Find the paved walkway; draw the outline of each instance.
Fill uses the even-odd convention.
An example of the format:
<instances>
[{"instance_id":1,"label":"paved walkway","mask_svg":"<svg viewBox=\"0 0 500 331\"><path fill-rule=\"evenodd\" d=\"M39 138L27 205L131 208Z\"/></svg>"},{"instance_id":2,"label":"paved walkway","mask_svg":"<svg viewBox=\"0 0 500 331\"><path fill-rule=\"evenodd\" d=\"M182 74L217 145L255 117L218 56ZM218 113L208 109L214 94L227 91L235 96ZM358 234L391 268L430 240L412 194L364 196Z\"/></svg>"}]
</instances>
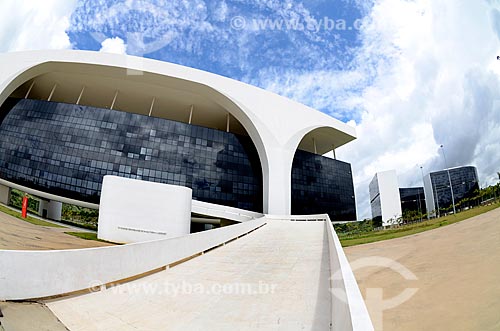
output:
<instances>
[{"instance_id":1,"label":"paved walkway","mask_svg":"<svg viewBox=\"0 0 500 331\"><path fill-rule=\"evenodd\" d=\"M110 244L91 240L86 240L63 233L66 232L83 232L83 231L71 229L67 227L59 228L35 225L11 216L0 212L0 249L21 250L38 250L61 249L70 249L105 246Z\"/></svg>"},{"instance_id":2,"label":"paved walkway","mask_svg":"<svg viewBox=\"0 0 500 331\"><path fill-rule=\"evenodd\" d=\"M360 258L375 256L385 257L397 261L415 274L418 280L406 280L398 273L386 268L372 266L353 270L363 295L367 288L382 288L384 300L389 300L399 294L406 288L418 288L416 294L407 301L392 309L383 311L382 320L377 321L376 312L383 304L367 301L367 305L376 329L385 331L396 330L454 330L487 331L500 330L500 208L471 219L416 235L369 244L344 248L351 264Z\"/></svg>"},{"instance_id":3,"label":"paved walkway","mask_svg":"<svg viewBox=\"0 0 500 331\"><path fill-rule=\"evenodd\" d=\"M172 268L141 279L99 292L47 302L48 306L71 331L88 330L124 331L131 330L177 330L181 331L212 330L222 331L227 330L329 330L330 312L328 242L323 222L303 222L269 221L267 225L235 241Z\"/></svg>"},{"instance_id":4,"label":"paved walkway","mask_svg":"<svg viewBox=\"0 0 500 331\"><path fill-rule=\"evenodd\" d=\"M46 222L65 227L70 229L74 232L82 232L97 233L97 231L69 224L58 221L47 219L40 216L29 211L28 211L27 215L30 217L38 219L43 221ZM0 203L0 205L11 210L19 213L20 215L21 211L20 210L12 206L3 204Z\"/></svg>"},{"instance_id":5,"label":"paved walkway","mask_svg":"<svg viewBox=\"0 0 500 331\"><path fill-rule=\"evenodd\" d=\"M61 323L57 319L47 307L41 304L35 303L24 303L4 302L0 302L0 309L4 316L0 320L5 331L67 331L67 328Z\"/></svg>"}]
</instances>

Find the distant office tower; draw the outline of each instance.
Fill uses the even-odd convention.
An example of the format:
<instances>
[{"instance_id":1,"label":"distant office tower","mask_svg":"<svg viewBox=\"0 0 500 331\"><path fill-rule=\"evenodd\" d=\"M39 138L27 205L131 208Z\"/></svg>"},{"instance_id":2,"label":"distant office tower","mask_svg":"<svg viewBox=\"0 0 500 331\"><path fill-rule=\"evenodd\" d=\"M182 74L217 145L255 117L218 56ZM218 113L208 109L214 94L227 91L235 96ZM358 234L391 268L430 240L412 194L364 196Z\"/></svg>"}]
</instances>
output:
<instances>
[{"instance_id":1,"label":"distant office tower","mask_svg":"<svg viewBox=\"0 0 500 331\"><path fill-rule=\"evenodd\" d=\"M427 211L426 208L424 189L423 187L415 187L411 188L400 188L399 191L401 203L401 206L403 217L408 217L413 219L418 218L420 219L422 215L425 215ZM405 222L412 219L405 219Z\"/></svg>"},{"instance_id":2,"label":"distant office tower","mask_svg":"<svg viewBox=\"0 0 500 331\"><path fill-rule=\"evenodd\" d=\"M464 199L472 197L476 194L473 192L479 189L479 182L476 168L472 166L463 166L435 172L431 172L424 177L424 186L426 201L426 206L430 216L438 216L442 213L452 211L452 191L454 198L455 204ZM450 178L451 181L453 192L450 187Z\"/></svg>"},{"instance_id":3,"label":"distant office tower","mask_svg":"<svg viewBox=\"0 0 500 331\"><path fill-rule=\"evenodd\" d=\"M372 218L375 223L380 226L387 226L394 222L402 216L402 214L398 184L397 175L395 170L389 170L391 171L380 172L375 175L369 186L370 199L372 214Z\"/></svg>"}]
</instances>

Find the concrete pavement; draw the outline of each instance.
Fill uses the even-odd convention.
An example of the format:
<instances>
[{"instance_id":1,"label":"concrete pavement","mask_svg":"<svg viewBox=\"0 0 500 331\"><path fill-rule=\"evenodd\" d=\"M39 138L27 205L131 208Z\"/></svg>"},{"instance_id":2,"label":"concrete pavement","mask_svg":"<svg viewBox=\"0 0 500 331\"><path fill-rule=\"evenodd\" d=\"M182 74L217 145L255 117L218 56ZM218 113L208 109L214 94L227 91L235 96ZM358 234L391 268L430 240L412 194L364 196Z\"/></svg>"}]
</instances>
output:
<instances>
[{"instance_id":1,"label":"concrete pavement","mask_svg":"<svg viewBox=\"0 0 500 331\"><path fill-rule=\"evenodd\" d=\"M0 212L0 249L19 250L38 250L61 249L70 249L94 247L98 247L110 245L106 243L92 240L86 240L63 233L66 232L84 232L66 227L59 228L35 225Z\"/></svg>"},{"instance_id":2,"label":"concrete pavement","mask_svg":"<svg viewBox=\"0 0 500 331\"><path fill-rule=\"evenodd\" d=\"M67 329L52 313L45 305L37 303L28 303L0 302L0 309L5 317L0 318L1 323L0 330L2 330L2 325L5 331L67 331Z\"/></svg>"},{"instance_id":3,"label":"concrete pavement","mask_svg":"<svg viewBox=\"0 0 500 331\"><path fill-rule=\"evenodd\" d=\"M329 260L328 243L324 222L305 222L269 221L267 225L235 241L167 270L99 292L50 301L45 303L71 331L84 330L192 330L329 330L330 324Z\"/></svg>"},{"instance_id":4,"label":"concrete pavement","mask_svg":"<svg viewBox=\"0 0 500 331\"><path fill-rule=\"evenodd\" d=\"M361 290L366 299L366 290L371 288L383 290L383 299L387 302L408 288L418 288L417 293L407 301L382 312L382 320L377 320L377 312L385 303L367 300L367 306L376 330L393 331L442 330L487 331L500 330L500 208L458 223L410 236L363 245L344 248L351 265L360 258L381 257L391 259L407 268L416 276L418 280L407 280L398 273L388 268L373 266L368 266L353 270Z\"/></svg>"}]
</instances>

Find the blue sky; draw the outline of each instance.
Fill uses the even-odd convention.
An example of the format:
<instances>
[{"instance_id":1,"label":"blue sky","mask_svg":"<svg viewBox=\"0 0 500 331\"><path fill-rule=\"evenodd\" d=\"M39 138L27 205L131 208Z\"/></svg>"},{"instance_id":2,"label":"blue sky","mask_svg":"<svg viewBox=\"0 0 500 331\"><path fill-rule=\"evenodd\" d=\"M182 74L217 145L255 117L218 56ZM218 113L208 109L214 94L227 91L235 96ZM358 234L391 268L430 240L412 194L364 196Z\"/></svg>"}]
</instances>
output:
<instances>
[{"instance_id":1,"label":"blue sky","mask_svg":"<svg viewBox=\"0 0 500 331\"><path fill-rule=\"evenodd\" d=\"M315 108L356 127L358 139L338 150L337 156L352 164L359 218L369 217L368 183L377 171L397 169L400 186L421 185L420 164L426 172L442 169L445 165L438 146L445 145L448 166L477 165L482 186L496 182L500 149L500 62L495 59L500 53L500 0L312 0L302 1L255 0L216 1L210 0L176 1L158 0L43 0L1 0L0 5L0 52L36 49L80 49L130 54L181 64L237 79L277 93Z\"/></svg>"},{"instance_id":2,"label":"blue sky","mask_svg":"<svg viewBox=\"0 0 500 331\"><path fill-rule=\"evenodd\" d=\"M263 68L274 68L282 70L307 70L324 68L335 69L342 69L353 59L352 48L358 44L357 32L353 30L337 31L322 28L315 31L305 28L302 32L292 27L280 29L253 29L254 20L261 19L264 25L266 19L273 20L304 21L309 18L319 21L325 17L343 19L351 23L363 16L357 6L350 2L340 2L336 5L327 5L323 2L311 1L309 5L290 2L220 1L207 2L203 1L171 2L166 5L161 5L166 1L148 1L151 7L145 7L139 2L134 5L125 1L80 1L72 15L69 35L76 48L97 50L101 49L101 41L96 41L93 36L100 34L104 37L118 37L128 42L128 52L152 58L194 67L237 79L255 76ZM152 47L138 47L128 38L135 33L141 34L152 44L168 35L164 42ZM239 28L232 23L235 18L242 18L246 25ZM103 13L103 19L96 19L96 12Z\"/></svg>"},{"instance_id":3,"label":"blue sky","mask_svg":"<svg viewBox=\"0 0 500 331\"><path fill-rule=\"evenodd\" d=\"M74 48L99 51L106 38L117 38L125 44L126 53L170 62L200 69L254 84L266 88L266 80L262 81L262 77L279 76L321 70L343 70L351 65L360 42L356 23L360 22L366 12L366 8L351 0L332 2L320 1L209 1L169 2L161 0L143 1L101 1L79 0L72 14L68 34ZM345 109L345 113L338 109L336 118L346 121L355 118L357 114L351 109ZM320 111L333 112L332 105L324 105Z\"/></svg>"}]
</instances>

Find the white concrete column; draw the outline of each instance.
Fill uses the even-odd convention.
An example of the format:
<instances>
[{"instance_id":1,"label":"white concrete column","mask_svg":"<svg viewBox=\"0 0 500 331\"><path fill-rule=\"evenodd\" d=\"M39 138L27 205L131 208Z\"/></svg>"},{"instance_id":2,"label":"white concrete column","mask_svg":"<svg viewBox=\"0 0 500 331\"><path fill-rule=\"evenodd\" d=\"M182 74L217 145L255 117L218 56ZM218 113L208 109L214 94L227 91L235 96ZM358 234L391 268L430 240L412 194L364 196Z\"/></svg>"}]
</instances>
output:
<instances>
[{"instance_id":1,"label":"white concrete column","mask_svg":"<svg viewBox=\"0 0 500 331\"><path fill-rule=\"evenodd\" d=\"M152 114L156 99L157 98L153 97L152 102L150 106L150 108L148 116L150 117Z\"/></svg>"},{"instance_id":2,"label":"white concrete column","mask_svg":"<svg viewBox=\"0 0 500 331\"><path fill-rule=\"evenodd\" d=\"M11 188L8 187L3 185L0 185L0 203L7 205L8 205L10 198Z\"/></svg>"},{"instance_id":3,"label":"white concrete column","mask_svg":"<svg viewBox=\"0 0 500 331\"><path fill-rule=\"evenodd\" d=\"M113 110L115 105L116 101L119 91L117 90L114 95L114 97L112 101L112 103L110 107L110 110Z\"/></svg>"},{"instance_id":4,"label":"white concrete column","mask_svg":"<svg viewBox=\"0 0 500 331\"><path fill-rule=\"evenodd\" d=\"M275 215L290 215L291 211L291 170L294 153L288 152L280 148L277 148L269 153L268 171L266 172L263 168L263 179L264 185L263 189L264 199L264 213Z\"/></svg>"},{"instance_id":5,"label":"white concrete column","mask_svg":"<svg viewBox=\"0 0 500 331\"><path fill-rule=\"evenodd\" d=\"M43 217L45 218L48 217L48 201L46 200L40 199L39 203L38 214ZM44 211L45 209L45 213Z\"/></svg>"},{"instance_id":6,"label":"white concrete column","mask_svg":"<svg viewBox=\"0 0 500 331\"><path fill-rule=\"evenodd\" d=\"M192 104L190 107L190 111L188 123L189 124L191 125L192 124L192 120L194 107Z\"/></svg>"},{"instance_id":7,"label":"white concrete column","mask_svg":"<svg viewBox=\"0 0 500 331\"><path fill-rule=\"evenodd\" d=\"M52 200L49 202L48 217L48 218L57 221L61 221L62 215L62 203L57 201Z\"/></svg>"},{"instance_id":8,"label":"white concrete column","mask_svg":"<svg viewBox=\"0 0 500 331\"><path fill-rule=\"evenodd\" d=\"M78 98L76 102L76 105L79 105L84 92L86 88L87 87L83 86Z\"/></svg>"},{"instance_id":9,"label":"white concrete column","mask_svg":"<svg viewBox=\"0 0 500 331\"><path fill-rule=\"evenodd\" d=\"M34 87L35 82L34 79L30 86L25 96L25 99L28 99L30 93L33 87Z\"/></svg>"},{"instance_id":10,"label":"white concrete column","mask_svg":"<svg viewBox=\"0 0 500 331\"><path fill-rule=\"evenodd\" d=\"M40 201L39 208L39 215L46 218L57 221L61 221L62 215L62 203L57 201L52 200L48 201L48 200L41 199Z\"/></svg>"},{"instance_id":11,"label":"white concrete column","mask_svg":"<svg viewBox=\"0 0 500 331\"><path fill-rule=\"evenodd\" d=\"M54 85L51 91L47 101L51 102L49 101L51 101L53 96L58 84L57 83L55 84Z\"/></svg>"}]
</instances>

